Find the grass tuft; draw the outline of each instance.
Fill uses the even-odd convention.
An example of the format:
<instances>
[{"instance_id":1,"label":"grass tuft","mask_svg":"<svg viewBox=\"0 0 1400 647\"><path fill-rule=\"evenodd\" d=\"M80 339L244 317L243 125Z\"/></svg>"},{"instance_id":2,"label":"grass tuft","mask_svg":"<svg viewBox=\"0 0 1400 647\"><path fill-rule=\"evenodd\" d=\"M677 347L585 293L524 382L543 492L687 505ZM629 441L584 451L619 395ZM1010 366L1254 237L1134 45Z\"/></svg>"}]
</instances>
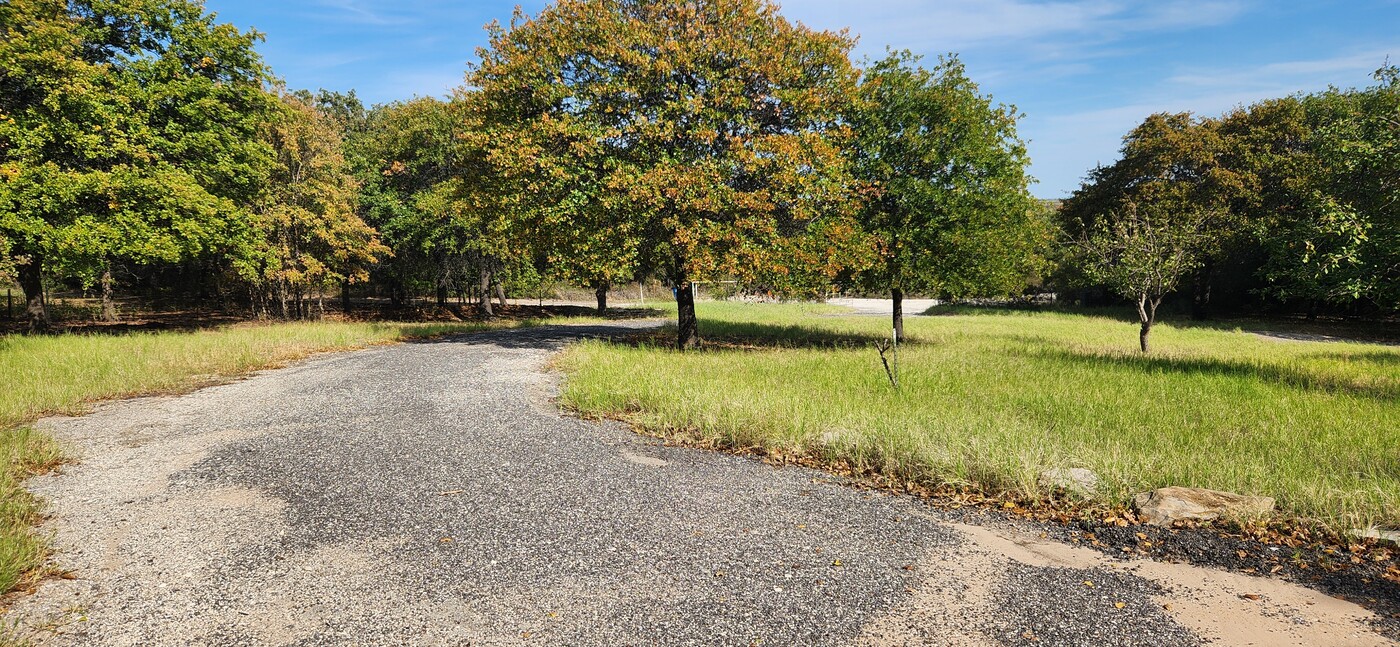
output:
<instances>
[{"instance_id":1,"label":"grass tuft","mask_svg":"<svg viewBox=\"0 0 1400 647\"><path fill-rule=\"evenodd\" d=\"M63 461L63 453L53 439L28 427L0 431L0 593L29 586L41 572L48 554L47 542L33 528L40 520L41 506L21 484L24 478L56 469Z\"/></svg>"}]
</instances>

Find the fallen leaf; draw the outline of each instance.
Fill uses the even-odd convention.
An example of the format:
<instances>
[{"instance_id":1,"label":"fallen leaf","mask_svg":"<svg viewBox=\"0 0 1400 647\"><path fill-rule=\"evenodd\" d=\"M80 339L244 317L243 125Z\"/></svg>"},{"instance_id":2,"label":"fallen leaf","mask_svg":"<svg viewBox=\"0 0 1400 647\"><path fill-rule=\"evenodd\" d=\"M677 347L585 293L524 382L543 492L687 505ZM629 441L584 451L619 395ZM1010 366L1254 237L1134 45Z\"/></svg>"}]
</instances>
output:
<instances>
[{"instance_id":1,"label":"fallen leaf","mask_svg":"<svg viewBox=\"0 0 1400 647\"><path fill-rule=\"evenodd\" d=\"M462 489L458 489L454 490L444 491L439 493L440 496L451 496L464 493L466 491Z\"/></svg>"},{"instance_id":2,"label":"fallen leaf","mask_svg":"<svg viewBox=\"0 0 1400 647\"><path fill-rule=\"evenodd\" d=\"M1083 583L1086 587L1093 588L1094 584L1090 581L1085 580Z\"/></svg>"},{"instance_id":3,"label":"fallen leaf","mask_svg":"<svg viewBox=\"0 0 1400 647\"><path fill-rule=\"evenodd\" d=\"M1261 596L1258 594L1242 594L1238 597L1249 600L1253 601L1257 601L1261 599Z\"/></svg>"},{"instance_id":4,"label":"fallen leaf","mask_svg":"<svg viewBox=\"0 0 1400 647\"><path fill-rule=\"evenodd\" d=\"M1126 607L1126 603L1119 601L1114 603L1114 607L1118 609L1122 609Z\"/></svg>"},{"instance_id":5,"label":"fallen leaf","mask_svg":"<svg viewBox=\"0 0 1400 647\"><path fill-rule=\"evenodd\" d=\"M842 561L838 559L834 559L836 560L833 560L832 565L837 567L842 566Z\"/></svg>"}]
</instances>

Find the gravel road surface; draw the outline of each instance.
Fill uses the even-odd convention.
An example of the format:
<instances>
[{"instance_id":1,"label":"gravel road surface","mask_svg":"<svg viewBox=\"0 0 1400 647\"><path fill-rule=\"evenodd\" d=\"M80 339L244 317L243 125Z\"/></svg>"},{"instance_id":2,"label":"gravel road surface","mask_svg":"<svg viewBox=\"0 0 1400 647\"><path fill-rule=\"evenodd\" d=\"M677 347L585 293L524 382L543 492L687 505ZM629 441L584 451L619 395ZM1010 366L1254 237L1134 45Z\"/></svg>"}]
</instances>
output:
<instances>
[{"instance_id":1,"label":"gravel road surface","mask_svg":"<svg viewBox=\"0 0 1400 647\"><path fill-rule=\"evenodd\" d=\"M50 502L59 563L72 572L15 603L5 620L42 645L870 645L1236 645L1388 645L1367 627L1368 611L1279 581L1143 560L1114 561L1095 551L1052 542L1009 523L959 524L913 499L858 490L820 471L772 466L720 453L659 446L619 425L562 416L551 402L558 378L545 369L550 354L572 339L622 334L639 323L607 326L562 326L475 335L330 355L181 397L149 398L105 405L86 417L49 419L40 423L70 444L83 460L60 475L32 479L29 486Z\"/></svg>"}]
</instances>

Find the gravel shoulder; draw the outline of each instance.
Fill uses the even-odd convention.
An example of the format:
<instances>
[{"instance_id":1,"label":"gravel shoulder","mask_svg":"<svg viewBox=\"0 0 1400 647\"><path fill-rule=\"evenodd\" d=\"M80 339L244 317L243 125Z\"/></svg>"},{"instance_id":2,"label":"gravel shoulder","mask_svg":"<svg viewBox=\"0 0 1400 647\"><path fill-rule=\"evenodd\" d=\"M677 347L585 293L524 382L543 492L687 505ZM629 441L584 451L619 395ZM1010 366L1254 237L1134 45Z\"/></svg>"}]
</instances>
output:
<instances>
[{"instance_id":1,"label":"gravel shoulder","mask_svg":"<svg viewBox=\"0 0 1400 647\"><path fill-rule=\"evenodd\" d=\"M559 326L489 333L331 355L184 396L118 401L80 418L51 418L39 423L70 445L82 460L59 475L31 479L30 488L50 501L59 563L74 579L55 579L13 605L7 619L37 643L59 645L1095 645L1386 645L1365 609L1290 583L1197 567L1114 557L1051 540L1031 528L989 518L980 524L942 513L915 499L853 488L826 473L692 449L660 446L617 423L584 421L561 415L551 401L558 385L545 368L549 355L573 339L624 334L648 323L601 326Z\"/></svg>"}]
</instances>

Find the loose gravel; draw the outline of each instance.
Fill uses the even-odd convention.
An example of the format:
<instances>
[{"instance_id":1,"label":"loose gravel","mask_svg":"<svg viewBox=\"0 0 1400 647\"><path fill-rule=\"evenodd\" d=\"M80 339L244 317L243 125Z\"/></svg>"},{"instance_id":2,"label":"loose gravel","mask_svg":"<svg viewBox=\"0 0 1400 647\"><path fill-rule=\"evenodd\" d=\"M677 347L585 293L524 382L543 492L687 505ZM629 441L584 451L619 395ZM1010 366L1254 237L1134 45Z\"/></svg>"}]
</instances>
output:
<instances>
[{"instance_id":1,"label":"loose gravel","mask_svg":"<svg viewBox=\"0 0 1400 647\"><path fill-rule=\"evenodd\" d=\"M11 607L25 634L44 645L129 645L1157 645L1234 644L1169 612L1172 589L1161 571L1142 576L1100 557L1064 552L1016 530L959 524L915 499L860 490L820 471L775 467L724 454L658 445L620 425L561 416L551 402L556 378L544 370L550 354L574 339L625 334L646 323L605 326L560 326L482 334L333 355L188 395L112 403L85 417L49 419L41 423L79 451L82 461L58 476L34 478L30 487L50 501L59 562L74 579L56 579ZM1348 621L1326 626L1356 645L1385 644L1365 628L1366 612L1347 606ZM1318 593L1298 587L1299 600Z\"/></svg>"}]
</instances>

